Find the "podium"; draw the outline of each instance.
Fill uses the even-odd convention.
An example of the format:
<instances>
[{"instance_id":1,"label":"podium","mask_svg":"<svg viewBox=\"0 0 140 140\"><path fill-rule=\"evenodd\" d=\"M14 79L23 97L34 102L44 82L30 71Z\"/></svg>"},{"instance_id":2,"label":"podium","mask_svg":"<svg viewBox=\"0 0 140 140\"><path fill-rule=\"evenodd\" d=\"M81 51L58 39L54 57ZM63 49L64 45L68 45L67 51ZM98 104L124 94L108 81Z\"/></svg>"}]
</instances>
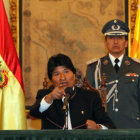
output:
<instances>
[{"instance_id":1,"label":"podium","mask_svg":"<svg viewBox=\"0 0 140 140\"><path fill-rule=\"evenodd\" d=\"M80 130L18 130L0 131L0 140L140 140L140 129L126 129L102 130L90 130L84 129L86 130L82 130L78 129Z\"/></svg>"}]
</instances>

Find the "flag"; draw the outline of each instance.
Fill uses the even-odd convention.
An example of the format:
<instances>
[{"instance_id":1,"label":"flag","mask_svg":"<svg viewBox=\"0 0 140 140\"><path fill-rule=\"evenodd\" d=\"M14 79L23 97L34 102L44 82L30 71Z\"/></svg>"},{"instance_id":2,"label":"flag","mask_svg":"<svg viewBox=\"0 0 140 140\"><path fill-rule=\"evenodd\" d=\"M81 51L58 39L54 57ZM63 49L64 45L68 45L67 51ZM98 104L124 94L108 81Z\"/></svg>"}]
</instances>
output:
<instances>
[{"instance_id":1,"label":"flag","mask_svg":"<svg viewBox=\"0 0 140 140\"><path fill-rule=\"evenodd\" d=\"M131 50L131 57L138 58L140 59L140 0L138 0L138 5L136 19L135 26L134 35L133 42Z\"/></svg>"},{"instance_id":2,"label":"flag","mask_svg":"<svg viewBox=\"0 0 140 140\"><path fill-rule=\"evenodd\" d=\"M26 121L25 106L24 89L22 75L21 73L21 69L16 50L10 29L3 2L3 0L0 0L0 130L21 130L26 129Z\"/></svg>"}]
</instances>

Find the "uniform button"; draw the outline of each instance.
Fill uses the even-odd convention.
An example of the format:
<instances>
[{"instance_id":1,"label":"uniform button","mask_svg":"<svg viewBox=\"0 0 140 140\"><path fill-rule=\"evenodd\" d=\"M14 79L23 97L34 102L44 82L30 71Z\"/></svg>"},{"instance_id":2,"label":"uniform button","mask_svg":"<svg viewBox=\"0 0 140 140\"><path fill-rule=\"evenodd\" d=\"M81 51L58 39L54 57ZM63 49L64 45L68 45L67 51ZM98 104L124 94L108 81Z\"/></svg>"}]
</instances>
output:
<instances>
[{"instance_id":1,"label":"uniform button","mask_svg":"<svg viewBox=\"0 0 140 140\"><path fill-rule=\"evenodd\" d=\"M116 102L120 101L117 99L119 98L115 99Z\"/></svg>"},{"instance_id":2,"label":"uniform button","mask_svg":"<svg viewBox=\"0 0 140 140\"><path fill-rule=\"evenodd\" d=\"M134 78L133 80L132 78L132 82L135 82Z\"/></svg>"},{"instance_id":3,"label":"uniform button","mask_svg":"<svg viewBox=\"0 0 140 140\"><path fill-rule=\"evenodd\" d=\"M115 93L118 93L118 90L115 90Z\"/></svg>"},{"instance_id":4,"label":"uniform button","mask_svg":"<svg viewBox=\"0 0 140 140\"><path fill-rule=\"evenodd\" d=\"M116 80L116 83L118 83L118 80Z\"/></svg>"},{"instance_id":5,"label":"uniform button","mask_svg":"<svg viewBox=\"0 0 140 140\"><path fill-rule=\"evenodd\" d=\"M115 108L115 112L118 112L118 108Z\"/></svg>"},{"instance_id":6,"label":"uniform button","mask_svg":"<svg viewBox=\"0 0 140 140\"><path fill-rule=\"evenodd\" d=\"M140 120L140 118L138 117L135 119Z\"/></svg>"},{"instance_id":7,"label":"uniform button","mask_svg":"<svg viewBox=\"0 0 140 140\"><path fill-rule=\"evenodd\" d=\"M82 116L84 113L83 109L81 112Z\"/></svg>"}]
</instances>

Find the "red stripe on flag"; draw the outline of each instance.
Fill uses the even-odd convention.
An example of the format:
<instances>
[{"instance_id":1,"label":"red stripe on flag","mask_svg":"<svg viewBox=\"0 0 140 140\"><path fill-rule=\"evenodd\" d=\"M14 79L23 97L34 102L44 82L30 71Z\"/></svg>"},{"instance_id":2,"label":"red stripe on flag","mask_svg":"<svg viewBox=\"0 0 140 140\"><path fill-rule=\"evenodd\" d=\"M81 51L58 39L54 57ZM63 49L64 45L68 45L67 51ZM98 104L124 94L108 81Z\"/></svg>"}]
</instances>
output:
<instances>
[{"instance_id":1,"label":"red stripe on flag","mask_svg":"<svg viewBox=\"0 0 140 140\"><path fill-rule=\"evenodd\" d=\"M21 85L21 86L24 91L23 81L21 73L21 69L18 57L16 51L16 47L15 49L14 43L11 32L7 17L5 10L4 5L2 0L0 0L0 53L3 59L7 65L9 69L10 69L17 79Z\"/></svg>"}]
</instances>

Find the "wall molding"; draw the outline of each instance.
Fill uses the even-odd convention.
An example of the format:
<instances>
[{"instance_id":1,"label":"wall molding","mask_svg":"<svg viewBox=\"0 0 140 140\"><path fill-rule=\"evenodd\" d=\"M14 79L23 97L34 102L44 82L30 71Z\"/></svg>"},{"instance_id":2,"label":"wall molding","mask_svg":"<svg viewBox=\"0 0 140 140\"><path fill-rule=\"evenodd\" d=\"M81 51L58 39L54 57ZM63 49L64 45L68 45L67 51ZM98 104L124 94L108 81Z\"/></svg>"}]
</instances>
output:
<instances>
[{"instance_id":1,"label":"wall molding","mask_svg":"<svg viewBox=\"0 0 140 140\"><path fill-rule=\"evenodd\" d=\"M129 0L128 5L128 10L129 8L128 13L129 17L128 18L129 20L128 21L130 30L129 37L129 55L130 57L131 49L131 45L133 40L135 25L136 16L137 10L137 6L138 0Z\"/></svg>"},{"instance_id":2,"label":"wall molding","mask_svg":"<svg viewBox=\"0 0 140 140\"><path fill-rule=\"evenodd\" d=\"M19 0L10 0L10 24L12 35L14 41L18 56L19 56Z\"/></svg>"}]
</instances>

